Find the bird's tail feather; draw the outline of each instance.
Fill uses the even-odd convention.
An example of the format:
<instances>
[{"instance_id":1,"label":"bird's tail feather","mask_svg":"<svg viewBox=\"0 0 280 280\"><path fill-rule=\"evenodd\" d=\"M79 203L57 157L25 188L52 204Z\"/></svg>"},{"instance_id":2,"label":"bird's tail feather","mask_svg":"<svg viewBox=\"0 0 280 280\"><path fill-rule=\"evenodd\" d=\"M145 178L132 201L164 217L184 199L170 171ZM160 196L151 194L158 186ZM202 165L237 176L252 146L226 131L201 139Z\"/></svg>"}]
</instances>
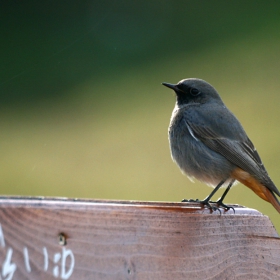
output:
<instances>
[{"instance_id":1,"label":"bird's tail feather","mask_svg":"<svg viewBox=\"0 0 280 280\"><path fill-rule=\"evenodd\" d=\"M260 197L273 205L276 210L280 213L280 203L276 197L272 190L261 183L252 176L247 172L239 168L237 168L231 173L232 177L251 189L252 190Z\"/></svg>"},{"instance_id":2,"label":"bird's tail feather","mask_svg":"<svg viewBox=\"0 0 280 280\"><path fill-rule=\"evenodd\" d=\"M273 205L276 210L280 213L280 203L278 199L277 198L274 193L267 188L265 188L265 194L269 202Z\"/></svg>"}]
</instances>

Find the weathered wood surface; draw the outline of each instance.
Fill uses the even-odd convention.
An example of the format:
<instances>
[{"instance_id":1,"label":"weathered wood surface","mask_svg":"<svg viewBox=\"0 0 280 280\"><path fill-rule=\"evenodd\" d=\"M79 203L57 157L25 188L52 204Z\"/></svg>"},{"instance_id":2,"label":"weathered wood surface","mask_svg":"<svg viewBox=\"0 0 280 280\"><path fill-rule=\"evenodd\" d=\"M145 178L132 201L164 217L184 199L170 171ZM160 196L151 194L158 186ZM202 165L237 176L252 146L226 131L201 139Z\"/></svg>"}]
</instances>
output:
<instances>
[{"instance_id":1,"label":"weathered wood surface","mask_svg":"<svg viewBox=\"0 0 280 280\"><path fill-rule=\"evenodd\" d=\"M8 197L0 197L0 245L1 279L45 279L142 279L276 279L280 279L280 239L269 219L255 210L236 206L235 215L232 210L212 213L207 209L201 209L199 205L194 203L169 203L117 201L102 201Z\"/></svg>"}]
</instances>

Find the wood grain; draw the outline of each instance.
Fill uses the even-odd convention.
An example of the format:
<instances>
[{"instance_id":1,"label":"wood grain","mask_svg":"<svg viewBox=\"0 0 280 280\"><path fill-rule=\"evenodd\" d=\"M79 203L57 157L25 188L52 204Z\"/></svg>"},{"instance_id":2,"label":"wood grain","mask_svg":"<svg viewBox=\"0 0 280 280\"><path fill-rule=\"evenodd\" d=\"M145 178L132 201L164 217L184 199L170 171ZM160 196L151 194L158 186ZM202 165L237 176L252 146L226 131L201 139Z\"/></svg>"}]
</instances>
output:
<instances>
[{"instance_id":1,"label":"wood grain","mask_svg":"<svg viewBox=\"0 0 280 280\"><path fill-rule=\"evenodd\" d=\"M161 279L280 279L280 239L269 219L256 210L235 206L235 214L232 210L212 213L207 209L201 209L198 203L172 203L94 200L79 200L46 198L0 197L0 258L2 279L42 279L46 280L51 279Z\"/></svg>"}]
</instances>

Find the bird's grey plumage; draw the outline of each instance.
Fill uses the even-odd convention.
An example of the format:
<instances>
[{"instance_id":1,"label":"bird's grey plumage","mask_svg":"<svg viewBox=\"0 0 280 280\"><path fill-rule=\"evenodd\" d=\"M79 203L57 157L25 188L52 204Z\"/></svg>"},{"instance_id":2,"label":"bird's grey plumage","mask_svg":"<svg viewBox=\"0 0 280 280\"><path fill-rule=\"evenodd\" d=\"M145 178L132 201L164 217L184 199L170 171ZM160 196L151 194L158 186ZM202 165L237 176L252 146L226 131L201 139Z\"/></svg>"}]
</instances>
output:
<instances>
[{"instance_id":1,"label":"bird's grey plumage","mask_svg":"<svg viewBox=\"0 0 280 280\"><path fill-rule=\"evenodd\" d=\"M238 167L252 175L257 180L266 186L270 191L275 193L280 196L279 191L269 177L255 148L238 120L228 109L224 104L216 90L209 84L202 80L193 78L183 80L175 85L164 83L163 84L175 90L177 99L172 115L169 128L169 139L172 158L186 175L193 177L210 185L215 186L224 179L228 184L231 179L231 172Z\"/></svg>"}]
</instances>

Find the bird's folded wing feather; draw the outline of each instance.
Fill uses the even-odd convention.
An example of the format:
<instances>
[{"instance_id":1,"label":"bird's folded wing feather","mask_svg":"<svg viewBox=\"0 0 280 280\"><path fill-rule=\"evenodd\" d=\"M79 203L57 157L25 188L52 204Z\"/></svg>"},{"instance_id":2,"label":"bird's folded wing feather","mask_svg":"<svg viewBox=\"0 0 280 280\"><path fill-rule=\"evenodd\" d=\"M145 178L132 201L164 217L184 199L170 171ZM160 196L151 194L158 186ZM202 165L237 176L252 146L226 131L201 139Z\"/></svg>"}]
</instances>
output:
<instances>
[{"instance_id":1,"label":"bird's folded wing feather","mask_svg":"<svg viewBox=\"0 0 280 280\"><path fill-rule=\"evenodd\" d=\"M201 141L207 146L214 151L222 155L231 162L238 167L242 169L250 174L255 177L267 183L266 185L270 190L279 194L279 192L270 179L263 165L259 155L256 150L252 143L248 137L245 141L241 141L224 137L219 136L212 130L209 127L201 125L197 125L191 122L187 122L188 125L195 137Z\"/></svg>"}]
</instances>

